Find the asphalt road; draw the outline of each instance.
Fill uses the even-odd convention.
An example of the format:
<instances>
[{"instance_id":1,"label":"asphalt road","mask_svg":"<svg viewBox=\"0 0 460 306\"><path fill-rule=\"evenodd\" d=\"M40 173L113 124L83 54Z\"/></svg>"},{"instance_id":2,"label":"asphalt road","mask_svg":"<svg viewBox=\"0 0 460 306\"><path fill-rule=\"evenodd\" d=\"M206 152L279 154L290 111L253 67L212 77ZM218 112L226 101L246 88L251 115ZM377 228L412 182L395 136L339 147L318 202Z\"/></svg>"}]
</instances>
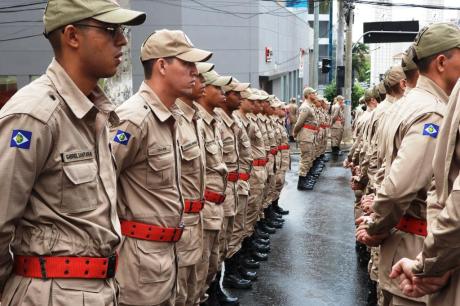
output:
<instances>
[{"instance_id":1,"label":"asphalt road","mask_svg":"<svg viewBox=\"0 0 460 306\"><path fill-rule=\"evenodd\" d=\"M292 170L287 174L285 187L280 197L280 206L290 210L290 214L286 216L285 226L271 237L271 252L268 261L263 263L258 273L260 278L255 282L252 290L232 290L232 293L240 298L241 305L260 306L280 305L285 306L353 306L366 305L367 290L365 273L359 266L355 250L353 211L353 202L354 196L348 185L350 173L341 167L341 158L328 162L313 191L297 191L298 155L293 155Z\"/></svg>"}]
</instances>

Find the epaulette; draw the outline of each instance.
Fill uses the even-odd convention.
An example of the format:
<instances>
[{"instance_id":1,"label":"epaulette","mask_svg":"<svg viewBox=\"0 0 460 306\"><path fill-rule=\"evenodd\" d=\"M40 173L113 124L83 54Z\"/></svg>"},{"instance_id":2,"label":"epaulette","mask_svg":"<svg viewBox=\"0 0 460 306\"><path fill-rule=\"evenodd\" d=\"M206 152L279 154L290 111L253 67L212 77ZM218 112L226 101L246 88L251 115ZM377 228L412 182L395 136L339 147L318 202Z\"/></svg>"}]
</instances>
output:
<instances>
[{"instance_id":1,"label":"epaulette","mask_svg":"<svg viewBox=\"0 0 460 306\"><path fill-rule=\"evenodd\" d=\"M146 101L139 95L135 94L121 105L117 107L116 112L120 120L120 122L127 121L131 122L134 125L139 128L141 127L151 110Z\"/></svg>"}]
</instances>

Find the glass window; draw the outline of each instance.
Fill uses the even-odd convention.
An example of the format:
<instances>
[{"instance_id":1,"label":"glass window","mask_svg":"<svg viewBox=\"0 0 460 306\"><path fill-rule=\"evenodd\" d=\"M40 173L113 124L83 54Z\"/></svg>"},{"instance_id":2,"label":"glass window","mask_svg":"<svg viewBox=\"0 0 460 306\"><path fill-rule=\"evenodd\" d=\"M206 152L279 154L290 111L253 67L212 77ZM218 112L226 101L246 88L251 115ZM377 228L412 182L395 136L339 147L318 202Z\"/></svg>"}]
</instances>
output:
<instances>
[{"instance_id":1,"label":"glass window","mask_svg":"<svg viewBox=\"0 0 460 306\"><path fill-rule=\"evenodd\" d=\"M0 108L16 93L17 89L17 78L14 76L0 76Z\"/></svg>"}]
</instances>

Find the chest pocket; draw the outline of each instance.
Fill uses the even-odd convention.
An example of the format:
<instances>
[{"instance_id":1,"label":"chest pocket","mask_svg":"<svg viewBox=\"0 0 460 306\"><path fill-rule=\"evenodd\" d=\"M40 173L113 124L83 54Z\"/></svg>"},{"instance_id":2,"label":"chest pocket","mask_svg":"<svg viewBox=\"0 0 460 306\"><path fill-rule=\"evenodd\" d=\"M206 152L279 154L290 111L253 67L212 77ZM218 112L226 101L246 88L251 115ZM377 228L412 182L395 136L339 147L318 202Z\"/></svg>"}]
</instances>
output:
<instances>
[{"instance_id":1,"label":"chest pocket","mask_svg":"<svg viewBox=\"0 0 460 306\"><path fill-rule=\"evenodd\" d=\"M205 142L206 156L206 165L210 167L211 167L215 166L220 163L221 159L221 156L219 156L219 145L217 141L215 140L210 140Z\"/></svg>"},{"instance_id":2,"label":"chest pocket","mask_svg":"<svg viewBox=\"0 0 460 306\"><path fill-rule=\"evenodd\" d=\"M95 160L91 159L92 160L79 161L64 163L62 168L64 173L62 177L62 194L61 211L67 213L76 213L94 210L97 206L98 197L97 196L98 185L97 176L97 166Z\"/></svg>"},{"instance_id":3,"label":"chest pocket","mask_svg":"<svg viewBox=\"0 0 460 306\"><path fill-rule=\"evenodd\" d=\"M173 149L171 145L156 145L148 149L148 153L147 182L147 187L152 190L162 189L167 188L172 186L174 181L174 156Z\"/></svg>"},{"instance_id":4,"label":"chest pocket","mask_svg":"<svg viewBox=\"0 0 460 306\"><path fill-rule=\"evenodd\" d=\"M234 139L230 137L223 139L223 150L224 154L228 154L233 152L235 150L234 143Z\"/></svg>"},{"instance_id":5,"label":"chest pocket","mask_svg":"<svg viewBox=\"0 0 460 306\"><path fill-rule=\"evenodd\" d=\"M249 148L251 144L248 136L246 135L245 135L241 138L241 142L240 142L244 148Z\"/></svg>"},{"instance_id":6,"label":"chest pocket","mask_svg":"<svg viewBox=\"0 0 460 306\"><path fill-rule=\"evenodd\" d=\"M181 146L182 150L182 158L181 171L184 173L191 173L199 170L200 164L200 160L199 158L201 154L200 146L199 148L197 141L193 141L185 144Z\"/></svg>"}]
</instances>

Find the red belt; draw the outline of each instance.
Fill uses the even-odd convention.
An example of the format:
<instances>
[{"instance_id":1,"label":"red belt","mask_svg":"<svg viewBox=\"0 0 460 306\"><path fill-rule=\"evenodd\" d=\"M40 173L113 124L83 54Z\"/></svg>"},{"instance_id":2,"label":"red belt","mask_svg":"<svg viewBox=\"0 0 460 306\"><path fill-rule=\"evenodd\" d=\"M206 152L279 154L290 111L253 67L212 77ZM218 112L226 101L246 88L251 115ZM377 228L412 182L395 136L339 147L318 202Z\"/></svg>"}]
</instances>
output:
<instances>
[{"instance_id":1,"label":"red belt","mask_svg":"<svg viewBox=\"0 0 460 306\"><path fill-rule=\"evenodd\" d=\"M304 128L316 131L318 130L318 127L311 125L306 124L302 127Z\"/></svg>"},{"instance_id":2,"label":"red belt","mask_svg":"<svg viewBox=\"0 0 460 306\"><path fill-rule=\"evenodd\" d=\"M195 200L185 199L184 202L184 213L199 213L204 207L204 200Z\"/></svg>"},{"instance_id":3,"label":"red belt","mask_svg":"<svg viewBox=\"0 0 460 306\"><path fill-rule=\"evenodd\" d=\"M267 160L265 159L256 159L258 160L253 160L253 166L265 166L267 164Z\"/></svg>"},{"instance_id":4,"label":"red belt","mask_svg":"<svg viewBox=\"0 0 460 306\"><path fill-rule=\"evenodd\" d=\"M106 279L114 277L117 267L117 254L106 258L94 257L69 257L61 256L57 257L53 256L30 256L14 255L14 270L16 274L26 277L47 279L50 278L72 278L95 279Z\"/></svg>"},{"instance_id":5,"label":"red belt","mask_svg":"<svg viewBox=\"0 0 460 306\"><path fill-rule=\"evenodd\" d=\"M405 216L400 219L400 221L396 227L399 230L409 233L426 237L427 235L427 224L426 220L417 219L409 216Z\"/></svg>"},{"instance_id":6,"label":"red belt","mask_svg":"<svg viewBox=\"0 0 460 306\"><path fill-rule=\"evenodd\" d=\"M280 145L279 147L278 145L278 150L289 150L290 149L289 145Z\"/></svg>"},{"instance_id":7,"label":"red belt","mask_svg":"<svg viewBox=\"0 0 460 306\"><path fill-rule=\"evenodd\" d=\"M320 127L323 128L328 128L331 126L327 124L321 124Z\"/></svg>"},{"instance_id":8,"label":"red belt","mask_svg":"<svg viewBox=\"0 0 460 306\"><path fill-rule=\"evenodd\" d=\"M239 175L239 180L246 181L248 181L250 178L250 173L244 172L240 172Z\"/></svg>"},{"instance_id":9,"label":"red belt","mask_svg":"<svg viewBox=\"0 0 460 306\"><path fill-rule=\"evenodd\" d=\"M225 194L221 194L207 189L205 191L205 199L210 202L212 202L216 204L220 204L223 203L226 197Z\"/></svg>"},{"instance_id":10,"label":"red belt","mask_svg":"<svg viewBox=\"0 0 460 306\"><path fill-rule=\"evenodd\" d=\"M271 148L270 150L270 154L275 155L278 153L278 149L276 148Z\"/></svg>"},{"instance_id":11,"label":"red belt","mask_svg":"<svg viewBox=\"0 0 460 306\"><path fill-rule=\"evenodd\" d=\"M149 224L142 223L133 221L120 220L122 233L125 236L145 240L163 242L176 242L180 240L183 232L183 227L173 228L166 228Z\"/></svg>"},{"instance_id":12,"label":"red belt","mask_svg":"<svg viewBox=\"0 0 460 306\"><path fill-rule=\"evenodd\" d=\"M227 176L227 180L231 182L236 182L238 180L239 176L238 172L229 172Z\"/></svg>"}]
</instances>

